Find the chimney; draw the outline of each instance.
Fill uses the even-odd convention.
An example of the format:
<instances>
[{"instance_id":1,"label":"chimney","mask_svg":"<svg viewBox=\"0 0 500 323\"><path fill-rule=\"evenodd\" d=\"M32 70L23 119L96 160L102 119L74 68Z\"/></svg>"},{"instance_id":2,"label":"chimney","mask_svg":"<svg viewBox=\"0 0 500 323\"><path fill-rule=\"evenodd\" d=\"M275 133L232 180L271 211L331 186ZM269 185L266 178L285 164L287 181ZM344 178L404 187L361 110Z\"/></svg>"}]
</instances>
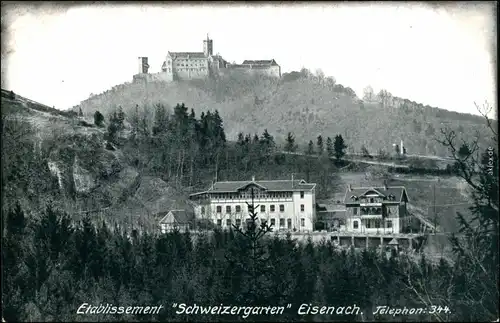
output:
<instances>
[{"instance_id":1,"label":"chimney","mask_svg":"<svg viewBox=\"0 0 500 323\"><path fill-rule=\"evenodd\" d=\"M255 176L252 176L252 182L255 182Z\"/></svg>"},{"instance_id":2,"label":"chimney","mask_svg":"<svg viewBox=\"0 0 500 323\"><path fill-rule=\"evenodd\" d=\"M292 172L291 176L292 184L292 188L294 188L294 175Z\"/></svg>"}]
</instances>

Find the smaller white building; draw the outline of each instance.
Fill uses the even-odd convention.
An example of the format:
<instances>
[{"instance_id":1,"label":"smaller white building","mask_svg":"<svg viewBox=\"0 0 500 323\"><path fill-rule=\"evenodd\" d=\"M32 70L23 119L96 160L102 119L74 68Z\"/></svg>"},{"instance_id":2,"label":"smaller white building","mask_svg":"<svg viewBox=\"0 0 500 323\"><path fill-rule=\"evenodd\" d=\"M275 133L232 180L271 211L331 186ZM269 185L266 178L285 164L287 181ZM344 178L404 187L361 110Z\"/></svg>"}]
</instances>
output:
<instances>
[{"instance_id":1,"label":"smaller white building","mask_svg":"<svg viewBox=\"0 0 500 323\"><path fill-rule=\"evenodd\" d=\"M408 212L407 205L409 200L406 189L402 186L366 187L360 187L354 188L349 186L345 195L344 202L346 209L346 217L345 230L349 232L358 233L395 234L415 232L419 230L419 221Z\"/></svg>"},{"instance_id":2,"label":"smaller white building","mask_svg":"<svg viewBox=\"0 0 500 323\"><path fill-rule=\"evenodd\" d=\"M170 232L177 230L180 232L185 232L190 229L191 221L189 214L184 210L172 210L167 212L161 212L156 215L156 217L161 218L159 222L160 228L161 233L165 233Z\"/></svg>"},{"instance_id":3,"label":"smaller white building","mask_svg":"<svg viewBox=\"0 0 500 323\"><path fill-rule=\"evenodd\" d=\"M214 183L208 190L190 195L190 199L194 204L195 218L200 219L210 219L216 225L224 229L228 229L234 225L240 227L250 219L248 204L252 204L252 193L255 208L260 222L265 221L276 230L282 230L302 232L308 232L313 231L316 215L315 184L307 183L303 180L257 180L253 179L248 181L227 181Z\"/></svg>"}]
</instances>

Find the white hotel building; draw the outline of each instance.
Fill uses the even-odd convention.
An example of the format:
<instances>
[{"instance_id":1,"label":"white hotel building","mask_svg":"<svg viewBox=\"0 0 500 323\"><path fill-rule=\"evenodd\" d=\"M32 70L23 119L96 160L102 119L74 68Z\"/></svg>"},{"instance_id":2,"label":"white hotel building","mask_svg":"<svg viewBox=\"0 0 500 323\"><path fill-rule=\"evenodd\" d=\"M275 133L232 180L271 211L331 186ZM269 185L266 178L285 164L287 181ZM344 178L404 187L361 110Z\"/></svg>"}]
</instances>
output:
<instances>
[{"instance_id":1,"label":"white hotel building","mask_svg":"<svg viewBox=\"0 0 500 323\"><path fill-rule=\"evenodd\" d=\"M247 201L251 205L251 192L253 188L255 210L258 215L259 221L265 221L276 230L313 231L314 224L316 217L315 184L307 183L303 180L282 180L256 181L253 177L251 181L234 181L216 182L208 190L190 195L190 199L194 204L194 211L196 219L208 219L221 228L226 229L233 225L240 226L250 219Z\"/></svg>"}]
</instances>

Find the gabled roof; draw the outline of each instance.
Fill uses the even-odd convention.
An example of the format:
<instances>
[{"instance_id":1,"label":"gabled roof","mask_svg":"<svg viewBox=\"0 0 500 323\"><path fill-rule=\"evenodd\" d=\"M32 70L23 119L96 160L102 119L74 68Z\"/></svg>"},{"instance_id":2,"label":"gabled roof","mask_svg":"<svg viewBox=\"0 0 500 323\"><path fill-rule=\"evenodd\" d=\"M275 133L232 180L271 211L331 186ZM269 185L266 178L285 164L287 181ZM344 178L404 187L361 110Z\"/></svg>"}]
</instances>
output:
<instances>
[{"instance_id":1,"label":"gabled roof","mask_svg":"<svg viewBox=\"0 0 500 323\"><path fill-rule=\"evenodd\" d=\"M271 60L244 60L242 64L243 65L247 64L256 65L278 65L274 59L269 59Z\"/></svg>"},{"instance_id":2,"label":"gabled roof","mask_svg":"<svg viewBox=\"0 0 500 323\"><path fill-rule=\"evenodd\" d=\"M202 52L170 52L169 50L168 55L174 59L179 58L187 58L188 56L191 58L206 58L205 54Z\"/></svg>"},{"instance_id":3,"label":"gabled roof","mask_svg":"<svg viewBox=\"0 0 500 323\"><path fill-rule=\"evenodd\" d=\"M313 183L307 183L303 180L294 180L292 183L292 180L269 180L267 181L223 181L214 183L213 187L210 188L204 192L194 193L189 196L194 196L198 195L202 193L226 193L232 192L236 193L240 190L245 188L252 184L264 190L272 192L302 191L311 191L317 185Z\"/></svg>"},{"instance_id":4,"label":"gabled roof","mask_svg":"<svg viewBox=\"0 0 500 323\"><path fill-rule=\"evenodd\" d=\"M383 201L383 203L400 203L404 198L408 199L407 193L405 187L401 186L386 187L364 187L352 188L350 191L348 188L344 197L344 204L359 204L359 200L350 199L353 196L358 197L365 196L369 193L375 193L382 197L386 197L393 196L395 199L388 199Z\"/></svg>"},{"instance_id":5,"label":"gabled roof","mask_svg":"<svg viewBox=\"0 0 500 323\"><path fill-rule=\"evenodd\" d=\"M171 212L176 222L182 224L186 224L190 222L190 215L184 210L169 210L171 211L160 212L156 215L159 216L157 217L162 216L161 220L159 222L160 224L165 222Z\"/></svg>"}]
</instances>

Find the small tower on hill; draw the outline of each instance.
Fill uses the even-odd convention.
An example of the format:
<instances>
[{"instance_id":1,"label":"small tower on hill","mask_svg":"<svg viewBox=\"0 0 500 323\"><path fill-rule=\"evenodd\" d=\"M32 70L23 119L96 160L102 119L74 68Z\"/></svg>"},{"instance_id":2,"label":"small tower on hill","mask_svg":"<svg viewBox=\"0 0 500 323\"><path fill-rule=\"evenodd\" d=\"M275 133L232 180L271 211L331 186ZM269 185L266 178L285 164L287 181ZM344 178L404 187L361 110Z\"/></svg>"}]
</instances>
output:
<instances>
[{"instance_id":1,"label":"small tower on hill","mask_svg":"<svg viewBox=\"0 0 500 323\"><path fill-rule=\"evenodd\" d=\"M149 57L138 57L138 74L147 74L149 69L148 58Z\"/></svg>"},{"instance_id":2,"label":"small tower on hill","mask_svg":"<svg viewBox=\"0 0 500 323\"><path fill-rule=\"evenodd\" d=\"M213 40L209 38L208 33L207 36L206 40L203 41L203 51L205 56L208 57L212 55L213 55Z\"/></svg>"}]
</instances>

